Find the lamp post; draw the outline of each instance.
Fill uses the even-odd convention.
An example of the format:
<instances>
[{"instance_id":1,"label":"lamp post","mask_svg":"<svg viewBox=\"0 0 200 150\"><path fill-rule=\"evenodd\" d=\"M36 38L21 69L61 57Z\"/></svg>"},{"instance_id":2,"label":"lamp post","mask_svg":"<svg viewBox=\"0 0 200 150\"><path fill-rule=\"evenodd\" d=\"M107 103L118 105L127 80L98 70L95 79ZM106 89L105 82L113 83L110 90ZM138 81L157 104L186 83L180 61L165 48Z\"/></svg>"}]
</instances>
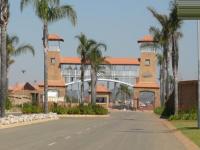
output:
<instances>
[{"instance_id":1,"label":"lamp post","mask_svg":"<svg viewBox=\"0 0 200 150\"><path fill-rule=\"evenodd\" d=\"M24 92L25 88L24 90L25 83L23 86L22 95L22 100L26 99L25 98L25 90ZM26 72L27 71L23 69L23 70L21 71L23 75L24 77L24 75ZM22 101L22 107L23 109L23 105L24 101Z\"/></svg>"},{"instance_id":2,"label":"lamp post","mask_svg":"<svg viewBox=\"0 0 200 150\"><path fill-rule=\"evenodd\" d=\"M198 50L198 127L200 130L200 20L198 20L197 23L197 29L198 31L197 36Z\"/></svg>"}]
</instances>

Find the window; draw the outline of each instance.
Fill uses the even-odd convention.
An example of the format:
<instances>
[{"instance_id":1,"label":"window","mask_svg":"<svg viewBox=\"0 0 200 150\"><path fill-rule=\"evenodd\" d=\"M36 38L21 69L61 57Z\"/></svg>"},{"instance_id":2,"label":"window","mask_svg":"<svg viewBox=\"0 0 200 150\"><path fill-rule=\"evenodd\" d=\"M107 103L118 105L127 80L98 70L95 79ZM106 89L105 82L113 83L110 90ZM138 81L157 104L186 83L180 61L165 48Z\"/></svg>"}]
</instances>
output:
<instances>
[{"instance_id":1,"label":"window","mask_svg":"<svg viewBox=\"0 0 200 150\"><path fill-rule=\"evenodd\" d=\"M56 63L56 59L55 58L51 58L51 64L55 64Z\"/></svg>"},{"instance_id":2,"label":"window","mask_svg":"<svg viewBox=\"0 0 200 150\"><path fill-rule=\"evenodd\" d=\"M107 99L104 97L97 97L96 99L96 103L106 103Z\"/></svg>"},{"instance_id":3,"label":"window","mask_svg":"<svg viewBox=\"0 0 200 150\"><path fill-rule=\"evenodd\" d=\"M145 66L149 66L150 64L150 59L145 59Z\"/></svg>"}]
</instances>

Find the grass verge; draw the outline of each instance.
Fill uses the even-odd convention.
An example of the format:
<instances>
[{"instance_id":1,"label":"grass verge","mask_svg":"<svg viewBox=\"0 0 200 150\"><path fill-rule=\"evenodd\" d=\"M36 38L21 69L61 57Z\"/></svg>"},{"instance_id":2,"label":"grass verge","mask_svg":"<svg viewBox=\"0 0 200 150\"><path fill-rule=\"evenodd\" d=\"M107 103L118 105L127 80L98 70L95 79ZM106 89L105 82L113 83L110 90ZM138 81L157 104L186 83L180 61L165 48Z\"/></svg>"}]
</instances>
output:
<instances>
[{"instance_id":1,"label":"grass verge","mask_svg":"<svg viewBox=\"0 0 200 150\"><path fill-rule=\"evenodd\" d=\"M200 129L197 128L197 121L183 120L177 120L175 121L171 121L172 124L186 136L191 140L197 145L200 147Z\"/></svg>"}]
</instances>

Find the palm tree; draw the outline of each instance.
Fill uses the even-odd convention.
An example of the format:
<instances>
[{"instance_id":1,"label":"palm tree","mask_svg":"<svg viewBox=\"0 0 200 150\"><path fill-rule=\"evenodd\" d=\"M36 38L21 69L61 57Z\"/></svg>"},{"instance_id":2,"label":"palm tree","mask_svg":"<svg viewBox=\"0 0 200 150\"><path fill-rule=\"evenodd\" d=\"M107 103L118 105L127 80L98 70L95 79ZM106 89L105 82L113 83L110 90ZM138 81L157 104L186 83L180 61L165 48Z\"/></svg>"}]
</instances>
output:
<instances>
[{"instance_id":1,"label":"palm tree","mask_svg":"<svg viewBox=\"0 0 200 150\"><path fill-rule=\"evenodd\" d=\"M170 20L168 16L166 15L159 14L157 11L151 8L148 8L149 10L152 14L157 20L160 24L161 25L161 29L160 29L156 27L152 27L150 28L150 32L154 35L154 39L159 43L163 50L163 63L164 69L163 78L164 80L163 85L164 87L162 93L163 91L164 99L165 103L168 99L169 95L169 85L168 81L169 71L169 62L170 57L169 53L170 37Z\"/></svg>"},{"instance_id":2,"label":"palm tree","mask_svg":"<svg viewBox=\"0 0 200 150\"><path fill-rule=\"evenodd\" d=\"M170 26L171 40L172 58L172 69L173 75L174 87L174 91L175 109L175 114L178 114L178 96L178 71L179 53L178 40L182 37L182 33L178 31L181 28L182 22L178 17L177 12L177 6L175 2L172 2L171 8L170 19Z\"/></svg>"},{"instance_id":3,"label":"palm tree","mask_svg":"<svg viewBox=\"0 0 200 150\"><path fill-rule=\"evenodd\" d=\"M127 85L120 84L120 86L117 93L116 92L117 97L119 95L123 96L124 104L128 97L131 97L132 93L132 92L128 87Z\"/></svg>"},{"instance_id":4,"label":"palm tree","mask_svg":"<svg viewBox=\"0 0 200 150\"><path fill-rule=\"evenodd\" d=\"M86 66L87 60L88 62L87 57L88 53L92 47L95 43L94 41L90 40L89 41L85 35L81 33L81 35L75 37L79 40L79 44L80 43L77 49L77 52L81 59L81 95L80 102L83 102L84 86L84 79Z\"/></svg>"},{"instance_id":5,"label":"palm tree","mask_svg":"<svg viewBox=\"0 0 200 150\"><path fill-rule=\"evenodd\" d=\"M35 51L33 47L34 46L32 46L29 44L24 44L17 47L15 46L19 44L19 37L17 36L11 36L7 35L7 69L14 63L14 59L12 59L13 55L14 57L16 56L20 56L18 55L24 54L28 52L30 52L33 56L35 55Z\"/></svg>"},{"instance_id":6,"label":"palm tree","mask_svg":"<svg viewBox=\"0 0 200 150\"><path fill-rule=\"evenodd\" d=\"M105 57L103 57L102 50L106 50L107 48L105 44L101 43L94 42L92 47L89 51L87 55L87 59L89 62L91 66L91 94L92 104L96 105L96 89L97 77L97 73L102 69L101 66L102 63L105 62Z\"/></svg>"},{"instance_id":7,"label":"palm tree","mask_svg":"<svg viewBox=\"0 0 200 150\"><path fill-rule=\"evenodd\" d=\"M47 95L48 89L48 62L47 58L48 52L48 24L51 23L52 23L61 19L68 17L73 25L76 25L76 22L77 18L76 13L72 7L68 5L66 5L60 6L60 0L21 0L21 12L27 5L31 4L34 7L35 13L42 22L43 24L43 36L42 41L43 39L44 55L44 112L47 113L48 113L48 99Z\"/></svg>"},{"instance_id":8,"label":"palm tree","mask_svg":"<svg viewBox=\"0 0 200 150\"><path fill-rule=\"evenodd\" d=\"M161 54L157 54L157 58L158 62L157 62L159 66L159 70L160 74L159 72L160 87L160 91L163 91L163 87L164 89L163 84L163 72L164 74L163 70L164 72L163 59L163 55ZM161 101L161 105L164 106L164 101L163 103L164 97L163 92L161 92L160 97Z\"/></svg>"},{"instance_id":9,"label":"palm tree","mask_svg":"<svg viewBox=\"0 0 200 150\"><path fill-rule=\"evenodd\" d=\"M9 17L9 5L8 0L1 0L0 7L1 8L0 11L1 12L0 17L1 36L1 55L1 83L0 81L1 86L0 99L1 113L1 117L4 117L5 115L5 104L7 96L7 52L6 48L7 40L6 36L7 34L7 28Z\"/></svg>"}]
</instances>

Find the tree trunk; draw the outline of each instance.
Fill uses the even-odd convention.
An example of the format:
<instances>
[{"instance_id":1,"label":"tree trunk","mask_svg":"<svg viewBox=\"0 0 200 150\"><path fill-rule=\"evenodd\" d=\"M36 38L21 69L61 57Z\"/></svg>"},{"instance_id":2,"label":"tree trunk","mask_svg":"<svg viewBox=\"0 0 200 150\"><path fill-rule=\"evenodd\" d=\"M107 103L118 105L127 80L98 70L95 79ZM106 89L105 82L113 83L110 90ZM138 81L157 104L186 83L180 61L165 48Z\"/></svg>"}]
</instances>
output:
<instances>
[{"instance_id":1,"label":"tree trunk","mask_svg":"<svg viewBox=\"0 0 200 150\"><path fill-rule=\"evenodd\" d=\"M163 99L165 104L166 102L166 61L164 57L163 68L163 86L162 84L163 90L162 88L163 92Z\"/></svg>"},{"instance_id":2,"label":"tree trunk","mask_svg":"<svg viewBox=\"0 0 200 150\"><path fill-rule=\"evenodd\" d=\"M174 86L174 90L175 94L174 92L175 104L175 114L178 114L179 110L179 106L178 93L178 78L177 73L178 75L178 71L176 68L175 75Z\"/></svg>"},{"instance_id":3,"label":"tree trunk","mask_svg":"<svg viewBox=\"0 0 200 150\"><path fill-rule=\"evenodd\" d=\"M164 104L164 91L163 91L164 89L163 84L164 86L163 77L163 73L164 75L163 68L164 70L163 66L163 62L160 67L160 95L161 105L163 108Z\"/></svg>"},{"instance_id":4,"label":"tree trunk","mask_svg":"<svg viewBox=\"0 0 200 150\"><path fill-rule=\"evenodd\" d=\"M47 115L48 111L48 23L46 22L44 22L43 33L43 39L44 55L44 113L46 113Z\"/></svg>"},{"instance_id":5,"label":"tree trunk","mask_svg":"<svg viewBox=\"0 0 200 150\"><path fill-rule=\"evenodd\" d=\"M91 101L94 106L96 103L96 77L97 79L95 71L92 67L91 70Z\"/></svg>"},{"instance_id":6,"label":"tree trunk","mask_svg":"<svg viewBox=\"0 0 200 150\"><path fill-rule=\"evenodd\" d=\"M175 110L175 114L178 114L179 110L179 106L178 93L178 63L179 59L178 50L178 45L176 40L173 34L172 39L172 67L173 71L174 85L174 100L175 108L174 106Z\"/></svg>"},{"instance_id":7,"label":"tree trunk","mask_svg":"<svg viewBox=\"0 0 200 150\"><path fill-rule=\"evenodd\" d=\"M5 115L5 104L7 96L7 52L6 45L7 41L6 37L7 33L7 25L5 24L3 24L1 30L1 51L2 49L1 54L1 117L4 117Z\"/></svg>"},{"instance_id":8,"label":"tree trunk","mask_svg":"<svg viewBox=\"0 0 200 150\"><path fill-rule=\"evenodd\" d=\"M84 74L85 68L83 64L81 66L81 92L80 103L83 103L84 91L84 76L85 72Z\"/></svg>"},{"instance_id":9,"label":"tree trunk","mask_svg":"<svg viewBox=\"0 0 200 150\"><path fill-rule=\"evenodd\" d=\"M165 101L166 103L169 97L169 54L168 49L168 45L167 43L164 47L164 87L165 85L164 90L165 88L164 95Z\"/></svg>"},{"instance_id":10,"label":"tree trunk","mask_svg":"<svg viewBox=\"0 0 200 150\"><path fill-rule=\"evenodd\" d=\"M166 66L166 101L168 101L169 97L169 84L170 86L169 81L169 53L167 52Z\"/></svg>"}]
</instances>

